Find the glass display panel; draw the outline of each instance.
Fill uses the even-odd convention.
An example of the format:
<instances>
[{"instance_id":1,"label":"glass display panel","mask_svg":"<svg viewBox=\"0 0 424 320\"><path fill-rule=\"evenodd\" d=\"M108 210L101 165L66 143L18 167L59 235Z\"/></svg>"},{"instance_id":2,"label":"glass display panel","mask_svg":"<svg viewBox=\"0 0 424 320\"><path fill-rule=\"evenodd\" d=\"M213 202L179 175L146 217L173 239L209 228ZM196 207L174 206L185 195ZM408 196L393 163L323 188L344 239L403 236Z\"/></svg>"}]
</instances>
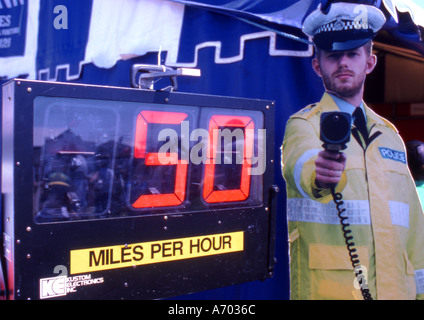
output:
<instances>
[{"instance_id":1,"label":"glass display panel","mask_svg":"<svg viewBox=\"0 0 424 320\"><path fill-rule=\"evenodd\" d=\"M37 97L34 101L34 218L37 223L45 223L142 215L215 210L223 208L258 206L262 205L265 141L263 112L252 110L152 104L146 103L47 97Z\"/></svg>"}]
</instances>

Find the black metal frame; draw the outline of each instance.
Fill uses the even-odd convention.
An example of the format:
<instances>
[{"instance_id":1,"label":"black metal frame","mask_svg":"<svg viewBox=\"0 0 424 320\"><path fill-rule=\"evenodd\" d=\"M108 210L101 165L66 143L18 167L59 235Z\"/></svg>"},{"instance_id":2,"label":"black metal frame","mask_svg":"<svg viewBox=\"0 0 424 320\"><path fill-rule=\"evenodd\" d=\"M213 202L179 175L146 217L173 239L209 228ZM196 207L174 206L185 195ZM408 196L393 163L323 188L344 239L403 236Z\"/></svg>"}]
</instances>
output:
<instances>
[{"instance_id":1,"label":"black metal frame","mask_svg":"<svg viewBox=\"0 0 424 320\"><path fill-rule=\"evenodd\" d=\"M102 277L102 284L79 287L77 292L55 298L61 299L153 299L173 296L272 277L274 263L276 199L275 195L278 190L274 185L274 105L272 101L173 92L34 81L15 79L3 85L2 145L2 219L3 241L2 263L5 272L7 299L39 299L40 280L61 275L53 273L56 267L63 266L69 270L70 251L74 250L152 241L243 231L244 237L244 251L169 262L93 272L92 278ZM263 112L266 132L266 170L263 176L263 206L257 207L230 208L205 212L194 212L153 215L47 224L36 224L33 219L33 101L38 96L66 97L135 102L139 101L158 104L188 105L192 106L257 110Z\"/></svg>"}]
</instances>

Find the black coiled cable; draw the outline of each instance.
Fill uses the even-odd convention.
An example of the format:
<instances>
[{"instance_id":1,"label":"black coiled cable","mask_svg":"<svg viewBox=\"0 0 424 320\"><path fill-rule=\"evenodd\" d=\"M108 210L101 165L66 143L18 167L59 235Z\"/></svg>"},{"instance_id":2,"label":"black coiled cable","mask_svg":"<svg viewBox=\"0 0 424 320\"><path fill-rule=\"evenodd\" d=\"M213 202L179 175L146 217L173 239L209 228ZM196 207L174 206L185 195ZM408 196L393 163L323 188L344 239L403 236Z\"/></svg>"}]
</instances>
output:
<instances>
[{"instance_id":1,"label":"black coiled cable","mask_svg":"<svg viewBox=\"0 0 424 320\"><path fill-rule=\"evenodd\" d=\"M346 209L342 207L344 203L342 200L343 197L341 193L336 193L334 187L331 187L331 191L333 198L335 204L338 212L338 216L342 227L343 234L352 265L354 269L355 275L358 280L360 287L361 292L364 300L373 300L370 292L367 286L365 277L361 275L363 271L357 268L360 266L360 261L357 253L356 252L355 244L353 241L353 236L349 234L351 234L350 224L349 224L347 215L342 215L345 213Z\"/></svg>"}]
</instances>

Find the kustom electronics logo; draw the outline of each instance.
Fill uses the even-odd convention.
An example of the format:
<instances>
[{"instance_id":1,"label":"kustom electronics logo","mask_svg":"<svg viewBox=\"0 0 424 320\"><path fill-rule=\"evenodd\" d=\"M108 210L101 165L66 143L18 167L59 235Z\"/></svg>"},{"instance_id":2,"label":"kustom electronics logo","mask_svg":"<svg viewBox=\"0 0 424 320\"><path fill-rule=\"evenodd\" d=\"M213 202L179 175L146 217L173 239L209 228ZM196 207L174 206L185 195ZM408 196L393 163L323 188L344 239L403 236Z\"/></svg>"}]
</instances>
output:
<instances>
[{"instance_id":1,"label":"kustom electronics logo","mask_svg":"<svg viewBox=\"0 0 424 320\"><path fill-rule=\"evenodd\" d=\"M77 292L78 288L80 287L104 283L104 277L92 278L91 274L80 275L68 277L68 271L66 267L67 266L59 265L54 268L54 273L59 275L54 277L44 278L40 279L40 299L43 299L59 297L67 295L69 293L73 293Z\"/></svg>"}]
</instances>

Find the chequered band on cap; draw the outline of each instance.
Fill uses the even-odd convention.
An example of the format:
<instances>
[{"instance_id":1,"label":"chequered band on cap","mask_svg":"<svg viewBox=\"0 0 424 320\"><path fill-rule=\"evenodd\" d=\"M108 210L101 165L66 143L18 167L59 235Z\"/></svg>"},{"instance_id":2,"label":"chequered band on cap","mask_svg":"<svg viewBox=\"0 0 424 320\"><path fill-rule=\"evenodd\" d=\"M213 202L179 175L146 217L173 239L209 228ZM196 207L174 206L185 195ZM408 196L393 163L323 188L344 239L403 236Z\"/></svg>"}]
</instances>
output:
<instances>
[{"instance_id":1,"label":"chequered band on cap","mask_svg":"<svg viewBox=\"0 0 424 320\"><path fill-rule=\"evenodd\" d=\"M343 31L343 30L364 29L369 29L369 24L366 22L360 22L356 21L348 20L337 19L337 20L331 22L327 24L323 25L319 27L315 30L314 35L323 32Z\"/></svg>"}]
</instances>

